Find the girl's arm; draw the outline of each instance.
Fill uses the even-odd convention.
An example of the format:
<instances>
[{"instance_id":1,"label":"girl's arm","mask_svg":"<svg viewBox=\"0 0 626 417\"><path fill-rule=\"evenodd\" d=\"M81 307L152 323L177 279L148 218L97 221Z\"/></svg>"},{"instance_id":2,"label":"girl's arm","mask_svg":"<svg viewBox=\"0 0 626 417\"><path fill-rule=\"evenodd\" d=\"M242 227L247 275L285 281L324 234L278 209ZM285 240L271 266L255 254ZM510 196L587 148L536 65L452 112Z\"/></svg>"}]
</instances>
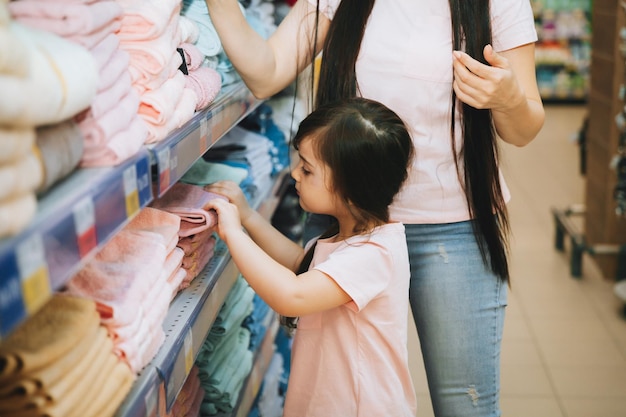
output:
<instances>
[{"instance_id":1,"label":"girl's arm","mask_svg":"<svg viewBox=\"0 0 626 417\"><path fill-rule=\"evenodd\" d=\"M207 191L225 196L230 202L236 206L239 222L239 229L242 224L254 242L258 245L272 258L282 265L293 271L297 270L304 255L304 251L302 247L285 236L275 228L257 212L251 208L242 190L238 184L233 181L227 180L223 180L208 185L204 187ZM205 209L212 207L208 206Z\"/></svg>"},{"instance_id":2,"label":"girl's arm","mask_svg":"<svg viewBox=\"0 0 626 417\"><path fill-rule=\"evenodd\" d=\"M294 271L282 265L261 249L242 229L237 206L222 200L216 199L211 201L207 207L215 210L218 214L218 233L221 239L227 244L230 253L240 272L259 296L274 310L278 313L285 316L299 316L322 311L345 304L352 299L329 277L320 271L312 270L297 276ZM269 232L261 223L269 224L257 213L254 219L249 219L253 230ZM278 240L273 242L269 238L266 242L275 251L280 245ZM274 229L278 234L287 239Z\"/></svg>"},{"instance_id":3,"label":"girl's arm","mask_svg":"<svg viewBox=\"0 0 626 417\"><path fill-rule=\"evenodd\" d=\"M236 0L206 0L211 20L220 38L224 51L250 90L257 98L264 99L277 93L289 85L306 66L311 63L310 53L313 43L315 20L315 7L305 0L298 1L292 8L274 33L266 40L256 32L247 22ZM330 20L320 12L318 31L318 53L325 38Z\"/></svg>"},{"instance_id":4,"label":"girl's arm","mask_svg":"<svg viewBox=\"0 0 626 417\"><path fill-rule=\"evenodd\" d=\"M497 53L488 44L484 49L484 57L492 66L483 64L460 51L454 51L454 88L458 98L462 101L476 108L482 109L491 108L497 134L505 141L516 146L524 146L532 141L543 126L545 113L537 85L533 43L509 50Z\"/></svg>"}]
</instances>

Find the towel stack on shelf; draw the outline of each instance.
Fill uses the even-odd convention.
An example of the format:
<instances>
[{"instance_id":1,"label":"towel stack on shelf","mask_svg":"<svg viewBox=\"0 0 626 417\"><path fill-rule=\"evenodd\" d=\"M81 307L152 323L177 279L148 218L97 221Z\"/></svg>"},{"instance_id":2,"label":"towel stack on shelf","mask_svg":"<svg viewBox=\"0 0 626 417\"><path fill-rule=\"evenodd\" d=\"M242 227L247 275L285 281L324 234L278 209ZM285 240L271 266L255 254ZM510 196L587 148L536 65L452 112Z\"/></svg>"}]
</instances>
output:
<instances>
[{"instance_id":1,"label":"towel stack on shelf","mask_svg":"<svg viewBox=\"0 0 626 417\"><path fill-rule=\"evenodd\" d=\"M120 358L127 362L131 369L138 374L157 353L165 338L162 325L172 299L176 293L185 275L179 273L182 260L182 252L176 247L180 222L178 217L167 212L146 207L139 214L104 246L96 256L67 283L66 293L93 299L96 303L102 324L106 327L113 339L114 344L113 349Z\"/></svg>"},{"instance_id":2,"label":"towel stack on shelf","mask_svg":"<svg viewBox=\"0 0 626 417\"><path fill-rule=\"evenodd\" d=\"M128 366L113 353L113 343L106 330L101 326L95 303L89 299L55 295L43 308L0 345L0 415L7 417L34 417L38 416L61 417L111 417L130 390L135 376Z\"/></svg>"},{"instance_id":3,"label":"towel stack on shelf","mask_svg":"<svg viewBox=\"0 0 626 417\"><path fill-rule=\"evenodd\" d=\"M96 92L97 77L94 59L86 49L60 37L21 23L11 17L10 8L15 2L2 2L0 6L0 56L5 57L0 60L0 132L0 181L4 186L0 195L0 237L15 235L23 230L34 217L37 206L36 193L74 169L78 161L67 159L68 165L59 170L59 164L47 154L45 160L36 140L38 128L67 121L89 106ZM48 171L45 163L51 164Z\"/></svg>"}]
</instances>

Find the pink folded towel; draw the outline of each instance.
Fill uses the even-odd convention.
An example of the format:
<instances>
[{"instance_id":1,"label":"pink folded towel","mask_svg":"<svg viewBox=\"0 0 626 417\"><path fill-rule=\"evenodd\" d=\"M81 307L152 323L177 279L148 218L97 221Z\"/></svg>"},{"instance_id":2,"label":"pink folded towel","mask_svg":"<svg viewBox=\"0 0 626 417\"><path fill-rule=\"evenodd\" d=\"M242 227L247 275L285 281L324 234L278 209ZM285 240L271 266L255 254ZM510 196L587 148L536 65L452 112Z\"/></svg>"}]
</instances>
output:
<instances>
[{"instance_id":1,"label":"pink folded towel","mask_svg":"<svg viewBox=\"0 0 626 417\"><path fill-rule=\"evenodd\" d=\"M218 198L226 200L225 196L206 191L202 187L178 182L164 195L164 196L154 201L151 206L157 208L176 214L181 218L181 226L179 232L179 237L184 237L199 233L215 226L218 218L213 210L208 211L203 208L207 202L213 199Z\"/></svg>"},{"instance_id":2,"label":"pink folded towel","mask_svg":"<svg viewBox=\"0 0 626 417\"><path fill-rule=\"evenodd\" d=\"M88 2L80 1L56 1L52 2L48 0L22 0L9 2L9 9L15 19L31 27L35 27L65 37L94 33L107 27L115 20L121 17L122 9L116 1L101 0Z\"/></svg>"},{"instance_id":3,"label":"pink folded towel","mask_svg":"<svg viewBox=\"0 0 626 417\"><path fill-rule=\"evenodd\" d=\"M214 101L221 89L221 85L222 83L220 74L214 69L207 67L201 67L190 71L186 77L186 87L192 90L196 93L197 99L196 110L200 110L205 108Z\"/></svg>"}]
</instances>

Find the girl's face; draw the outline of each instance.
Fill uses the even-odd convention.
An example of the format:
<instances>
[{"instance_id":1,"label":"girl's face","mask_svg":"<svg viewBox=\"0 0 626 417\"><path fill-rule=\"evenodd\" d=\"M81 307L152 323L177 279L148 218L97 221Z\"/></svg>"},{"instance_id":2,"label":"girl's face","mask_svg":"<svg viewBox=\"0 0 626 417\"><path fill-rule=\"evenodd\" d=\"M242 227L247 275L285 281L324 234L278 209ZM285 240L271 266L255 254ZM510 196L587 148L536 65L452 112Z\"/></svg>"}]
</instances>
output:
<instances>
[{"instance_id":1,"label":"girl's face","mask_svg":"<svg viewBox=\"0 0 626 417\"><path fill-rule=\"evenodd\" d=\"M306 211L318 214L326 214L336 216L338 208L343 205L336 197L335 193L332 190L332 186L330 178L330 168L315 156L311 139L305 139L300 143L298 152L299 156L299 160L296 166L292 169L291 174L296 183L295 187L299 195L301 208Z\"/></svg>"}]
</instances>

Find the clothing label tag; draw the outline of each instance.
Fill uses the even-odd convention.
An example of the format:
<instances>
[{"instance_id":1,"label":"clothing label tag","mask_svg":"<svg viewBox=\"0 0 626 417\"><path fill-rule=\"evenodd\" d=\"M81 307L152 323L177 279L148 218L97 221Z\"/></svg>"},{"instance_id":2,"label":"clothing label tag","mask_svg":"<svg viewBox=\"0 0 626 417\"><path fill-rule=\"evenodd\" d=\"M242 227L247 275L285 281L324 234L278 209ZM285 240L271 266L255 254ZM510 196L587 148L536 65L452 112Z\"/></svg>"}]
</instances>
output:
<instances>
[{"instance_id":1,"label":"clothing label tag","mask_svg":"<svg viewBox=\"0 0 626 417\"><path fill-rule=\"evenodd\" d=\"M182 48L177 48L177 50L181 56L182 60L182 64L180 65L178 69L185 75L188 75L188 69L185 58L184 51Z\"/></svg>"}]
</instances>

